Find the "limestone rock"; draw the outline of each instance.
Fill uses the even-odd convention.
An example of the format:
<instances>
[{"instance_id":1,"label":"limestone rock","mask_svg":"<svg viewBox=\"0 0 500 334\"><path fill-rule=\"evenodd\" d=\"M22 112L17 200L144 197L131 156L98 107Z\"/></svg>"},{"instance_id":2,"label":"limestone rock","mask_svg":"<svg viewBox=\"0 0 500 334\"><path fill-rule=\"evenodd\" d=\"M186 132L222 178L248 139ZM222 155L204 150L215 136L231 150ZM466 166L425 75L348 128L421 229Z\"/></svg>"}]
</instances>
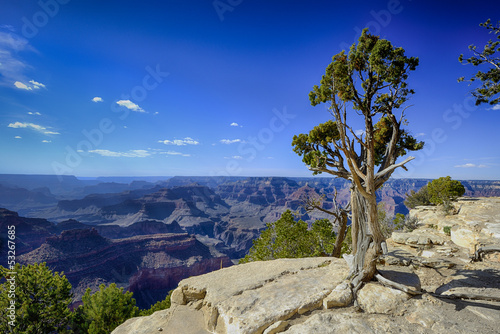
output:
<instances>
[{"instance_id":1,"label":"limestone rock","mask_svg":"<svg viewBox=\"0 0 500 334\"><path fill-rule=\"evenodd\" d=\"M445 242L444 238L440 236L433 233L425 233L420 231L418 232L412 232L408 233L402 232L392 232L392 238L394 242L402 244L413 245L417 246L418 245L422 246L425 245L441 245Z\"/></svg>"},{"instance_id":2,"label":"limestone rock","mask_svg":"<svg viewBox=\"0 0 500 334\"><path fill-rule=\"evenodd\" d=\"M343 282L336 287L323 301L323 309L327 309L335 307L343 307L348 305L352 302L353 298L352 291L349 282Z\"/></svg>"},{"instance_id":3,"label":"limestone rock","mask_svg":"<svg viewBox=\"0 0 500 334\"><path fill-rule=\"evenodd\" d=\"M367 283L362 289L358 291L357 301L363 310L368 313L393 314L397 314L402 311L401 304L408 300L411 296L404 292L380 285L376 283Z\"/></svg>"}]
</instances>

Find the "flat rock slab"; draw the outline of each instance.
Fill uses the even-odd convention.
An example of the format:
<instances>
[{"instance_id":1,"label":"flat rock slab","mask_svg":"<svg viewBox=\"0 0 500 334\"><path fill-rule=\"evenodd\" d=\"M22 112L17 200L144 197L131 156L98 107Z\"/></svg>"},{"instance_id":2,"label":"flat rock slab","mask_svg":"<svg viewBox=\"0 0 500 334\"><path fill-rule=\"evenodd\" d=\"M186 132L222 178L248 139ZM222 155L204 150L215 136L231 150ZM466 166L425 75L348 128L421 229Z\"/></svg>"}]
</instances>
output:
<instances>
[{"instance_id":1,"label":"flat rock slab","mask_svg":"<svg viewBox=\"0 0 500 334\"><path fill-rule=\"evenodd\" d=\"M432 233L425 233L418 231L420 232L393 232L392 237L393 241L400 244L404 244L412 246L439 245L444 245L445 240L442 236Z\"/></svg>"},{"instance_id":2,"label":"flat rock slab","mask_svg":"<svg viewBox=\"0 0 500 334\"><path fill-rule=\"evenodd\" d=\"M158 311L147 317L138 317L129 319L124 323L115 329L111 334L145 334L158 333L175 334L179 333L194 334L209 334L211 333L204 328L203 314L201 312L193 310L187 306L177 306L176 305L166 310Z\"/></svg>"},{"instance_id":3,"label":"flat rock slab","mask_svg":"<svg viewBox=\"0 0 500 334\"><path fill-rule=\"evenodd\" d=\"M157 332L159 327L168 329L167 333L172 333L173 327L181 328L182 323L179 319L185 318L187 322L192 322L190 329L185 327L178 333L189 334L210 332L214 333L262 333L268 329L267 333L273 333L287 325L285 321L295 315L300 315L313 310L322 308L324 299L345 277L348 271L347 265L343 259L327 258L305 258L303 259L282 259L264 262L254 262L230 267L204 275L182 280L172 295L172 308L161 316L158 311L150 317L129 319L122 327L127 329L114 332L112 334L131 333L137 334Z\"/></svg>"}]
</instances>

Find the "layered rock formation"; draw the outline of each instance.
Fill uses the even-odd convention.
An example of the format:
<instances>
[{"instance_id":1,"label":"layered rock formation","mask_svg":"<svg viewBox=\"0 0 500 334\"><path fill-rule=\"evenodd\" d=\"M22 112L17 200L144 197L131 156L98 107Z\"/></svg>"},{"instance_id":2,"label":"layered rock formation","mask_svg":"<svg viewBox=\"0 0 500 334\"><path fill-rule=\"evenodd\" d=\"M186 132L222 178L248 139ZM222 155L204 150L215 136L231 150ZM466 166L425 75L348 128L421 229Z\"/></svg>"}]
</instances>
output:
<instances>
[{"instance_id":1,"label":"layered rock formation","mask_svg":"<svg viewBox=\"0 0 500 334\"><path fill-rule=\"evenodd\" d=\"M203 274L232 264L228 257L208 248L194 237L184 233L145 235L113 240L101 237L95 229L65 230L61 235L48 237L42 246L33 251L18 257L20 263L46 262L49 268L59 272L63 271L72 285L75 296L75 300L79 300L87 288L97 289L98 285L103 283L108 284L114 282L119 286L133 292L139 306L145 308L157 301L164 299L169 290L175 287L180 280L190 276Z\"/></svg>"},{"instance_id":2,"label":"layered rock formation","mask_svg":"<svg viewBox=\"0 0 500 334\"><path fill-rule=\"evenodd\" d=\"M411 213L422 217L418 229L410 233L394 233L393 238L388 240L389 253L381 258L378 268L382 276L400 284L410 291L421 291L417 293L408 293L374 282L366 283L357 295L358 308L353 306L352 298L343 282L346 277L347 267L344 259L324 258L284 259L239 265L181 281L172 295L172 307L149 316L130 319L114 330L113 334L134 334L158 332L175 333L266 333L412 333L497 333L500 316L500 262L494 255L481 262L470 261L471 249L455 244L456 237L449 236L439 227L454 221L451 231L469 226L472 233L477 233L478 238L488 243L497 243L496 229L500 224L497 218L500 205L500 198L461 201L456 204L463 207L456 216L446 216L436 208L419 208ZM476 223L470 224L473 217Z\"/></svg>"}]
</instances>

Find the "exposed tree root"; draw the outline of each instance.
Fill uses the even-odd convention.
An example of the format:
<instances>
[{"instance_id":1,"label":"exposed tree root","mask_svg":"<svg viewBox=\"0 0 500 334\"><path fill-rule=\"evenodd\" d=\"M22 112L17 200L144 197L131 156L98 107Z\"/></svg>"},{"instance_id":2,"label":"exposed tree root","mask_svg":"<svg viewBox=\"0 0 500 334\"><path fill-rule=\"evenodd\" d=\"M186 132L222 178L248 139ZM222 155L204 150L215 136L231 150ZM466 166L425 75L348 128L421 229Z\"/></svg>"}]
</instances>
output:
<instances>
[{"instance_id":1,"label":"exposed tree root","mask_svg":"<svg viewBox=\"0 0 500 334\"><path fill-rule=\"evenodd\" d=\"M483 246L485 247L481 247L475 251L474 255L472 256L472 260L475 261L482 261L484 253L485 254L497 252L500 252L500 246Z\"/></svg>"}]
</instances>

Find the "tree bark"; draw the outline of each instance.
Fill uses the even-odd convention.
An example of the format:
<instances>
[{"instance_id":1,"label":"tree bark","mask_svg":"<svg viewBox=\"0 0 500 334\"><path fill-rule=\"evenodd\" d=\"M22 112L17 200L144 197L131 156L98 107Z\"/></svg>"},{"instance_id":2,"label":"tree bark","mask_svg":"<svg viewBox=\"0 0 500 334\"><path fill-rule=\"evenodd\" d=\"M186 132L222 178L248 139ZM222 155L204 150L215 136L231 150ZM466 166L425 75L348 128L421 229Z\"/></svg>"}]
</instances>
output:
<instances>
[{"instance_id":1,"label":"tree bark","mask_svg":"<svg viewBox=\"0 0 500 334\"><path fill-rule=\"evenodd\" d=\"M377 208L375 195L373 193L373 198L365 198L354 185L351 192L352 224L353 252L352 257L348 260L350 267L349 277L353 286L358 286L360 282L366 282L372 280L377 271L376 268L376 262L378 258L382 253L382 248L381 244L384 239L379 227L378 222Z\"/></svg>"},{"instance_id":2,"label":"tree bark","mask_svg":"<svg viewBox=\"0 0 500 334\"><path fill-rule=\"evenodd\" d=\"M343 241L344 241L347 228L347 214L345 211L341 211L339 215L338 224L339 222L339 230L338 230L336 239L333 252L331 257L337 257L338 259L341 255Z\"/></svg>"}]
</instances>

